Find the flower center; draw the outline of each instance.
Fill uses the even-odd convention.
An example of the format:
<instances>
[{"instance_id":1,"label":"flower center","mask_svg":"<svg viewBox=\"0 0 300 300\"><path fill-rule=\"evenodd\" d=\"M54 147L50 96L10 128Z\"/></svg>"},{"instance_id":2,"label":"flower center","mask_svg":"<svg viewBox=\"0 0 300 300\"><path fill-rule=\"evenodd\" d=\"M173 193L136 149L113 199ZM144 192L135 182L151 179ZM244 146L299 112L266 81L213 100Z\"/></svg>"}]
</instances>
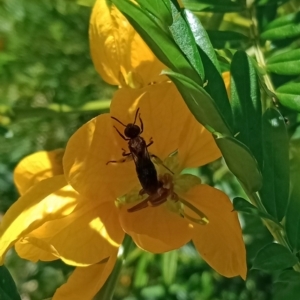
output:
<instances>
[{"instance_id":1,"label":"flower center","mask_svg":"<svg viewBox=\"0 0 300 300\"><path fill-rule=\"evenodd\" d=\"M137 195L142 196L147 195L147 198L127 210L129 212L135 212L148 207L155 207L164 204L166 205L167 209L192 222L197 224L206 225L209 221L205 214L198 209L188 201L178 196L182 195L195 185L201 184L201 180L196 176L188 174L178 174L181 172L178 168L178 161L177 154L168 158L163 162L156 157L158 176L158 188L154 193L148 194L143 190L135 190L128 194L123 198L125 203L137 202ZM185 207L190 209L197 217L193 217L187 213ZM169 172L165 173L167 169Z\"/></svg>"},{"instance_id":2,"label":"flower center","mask_svg":"<svg viewBox=\"0 0 300 300\"><path fill-rule=\"evenodd\" d=\"M168 173L163 174L159 176L158 180L161 186L157 189L156 193L149 195L146 199L134 206L129 209L128 208L128 212L134 212L143 209L147 207L153 207L158 206L162 204L168 200L168 198L173 201L177 202L179 198L178 198L177 194L173 192L173 186L172 175ZM142 189L139 194L142 195L145 193Z\"/></svg>"}]
</instances>

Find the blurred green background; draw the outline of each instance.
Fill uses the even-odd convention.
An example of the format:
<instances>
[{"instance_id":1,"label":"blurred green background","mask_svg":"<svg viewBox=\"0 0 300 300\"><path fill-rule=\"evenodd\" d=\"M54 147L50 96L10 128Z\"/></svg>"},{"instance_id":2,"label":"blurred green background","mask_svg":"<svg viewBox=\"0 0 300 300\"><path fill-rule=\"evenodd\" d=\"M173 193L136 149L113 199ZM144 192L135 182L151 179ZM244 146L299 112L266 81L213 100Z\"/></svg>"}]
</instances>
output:
<instances>
[{"instance_id":1,"label":"blurred green background","mask_svg":"<svg viewBox=\"0 0 300 300\"><path fill-rule=\"evenodd\" d=\"M13 184L13 170L17 163L27 155L40 150L49 150L64 147L71 134L85 122L100 113L108 111L109 103L115 88L104 83L94 69L89 52L88 27L92 1L50 0L1 0L0 5L0 218L12 203L17 200L18 194ZM258 249L273 240L258 218L242 215L241 219L247 250L249 272L246 282L239 278L227 279L214 272L199 256L191 244L179 250L161 255L146 253L136 248L133 249L122 271L114 298L130 300L142 299L215 300L263 300L272 299L272 289L273 275L251 269L251 263ZM23 300L38 300L50 298L57 288L65 281L73 269L59 261L48 263L40 262L36 264L22 260L12 250L7 254L6 265L15 280ZM221 160L197 170L192 170L200 175L204 182L218 186L232 197L243 194L239 186ZM227 14L222 23L223 29L233 29L240 33L248 33L249 22L243 15ZM246 48L249 44L241 39L230 44L226 43L218 46L220 53L225 45L234 48ZM206 26L212 27L208 20ZM206 19L203 14L204 25Z\"/></svg>"}]
</instances>

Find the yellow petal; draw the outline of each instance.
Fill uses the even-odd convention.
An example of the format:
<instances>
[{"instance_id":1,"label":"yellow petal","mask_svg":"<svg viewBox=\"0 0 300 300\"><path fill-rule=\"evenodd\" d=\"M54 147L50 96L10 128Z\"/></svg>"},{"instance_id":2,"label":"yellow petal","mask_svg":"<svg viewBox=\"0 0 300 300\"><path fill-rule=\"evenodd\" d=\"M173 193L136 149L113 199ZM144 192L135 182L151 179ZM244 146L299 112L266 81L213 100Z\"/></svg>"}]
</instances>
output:
<instances>
[{"instance_id":1,"label":"yellow petal","mask_svg":"<svg viewBox=\"0 0 300 300\"><path fill-rule=\"evenodd\" d=\"M225 84L226 90L229 98L230 100L230 88L231 90L230 81L230 76L231 76L229 71L225 71L227 72L223 72L222 75L223 80Z\"/></svg>"},{"instance_id":2,"label":"yellow petal","mask_svg":"<svg viewBox=\"0 0 300 300\"><path fill-rule=\"evenodd\" d=\"M66 283L57 289L52 299L55 300L64 300L68 299L77 300L91 300L101 288L103 286L114 267L117 257L117 252L116 252L110 256L107 262L100 263L87 267L77 267L71 275Z\"/></svg>"},{"instance_id":3,"label":"yellow petal","mask_svg":"<svg viewBox=\"0 0 300 300\"><path fill-rule=\"evenodd\" d=\"M152 238L146 235L137 234L132 232L131 231L131 236L136 245L140 248L146 251L153 253L163 253L169 251L170 251L170 245L166 244L162 241ZM181 246L174 248L175 249L179 248Z\"/></svg>"},{"instance_id":4,"label":"yellow petal","mask_svg":"<svg viewBox=\"0 0 300 300\"><path fill-rule=\"evenodd\" d=\"M186 119L192 116L176 88L174 84L170 82L165 82L148 86L140 90L124 89L120 89L116 92L111 104L111 115L125 124L133 123L137 109L140 108L139 112L145 129L141 135L148 144L151 137L154 143L149 147L149 151L162 159L166 158L169 154L178 148L179 137L182 126ZM123 133L124 127L116 121L112 120L112 126L114 125ZM116 138L122 140L119 135L115 132ZM140 126L139 118L136 123Z\"/></svg>"},{"instance_id":5,"label":"yellow petal","mask_svg":"<svg viewBox=\"0 0 300 300\"><path fill-rule=\"evenodd\" d=\"M145 250L157 253L168 251L179 248L189 242L192 236L192 229L186 220L175 213L167 209L166 205L162 205L155 207L150 207L131 213L127 212L128 205L120 207L120 222L125 232L134 237L137 244L139 246ZM158 240L157 244L157 248L148 241L154 240ZM135 234L141 235L138 238ZM147 236L143 239L142 235Z\"/></svg>"},{"instance_id":6,"label":"yellow petal","mask_svg":"<svg viewBox=\"0 0 300 300\"><path fill-rule=\"evenodd\" d=\"M133 161L122 163L113 163L107 164L108 161L122 158L122 145L119 144L115 137L114 131L109 114L103 114L93 119L84 125L78 130L73 135L68 142L63 160L65 175L70 184L82 195L86 198L97 203L104 202L121 196L130 191L138 182Z\"/></svg>"},{"instance_id":7,"label":"yellow petal","mask_svg":"<svg viewBox=\"0 0 300 300\"><path fill-rule=\"evenodd\" d=\"M227 195L217 189L204 185L198 185L185 194L180 196L191 203L208 217L209 221L208 225L194 225L193 241L195 246L205 261L220 274L226 277L232 277L240 275L245 280L247 271L245 246L243 241L241 228L238 219L237 213L233 211L233 207ZM188 208L186 212L191 215L192 213Z\"/></svg>"},{"instance_id":8,"label":"yellow petal","mask_svg":"<svg viewBox=\"0 0 300 300\"><path fill-rule=\"evenodd\" d=\"M85 266L94 264L111 255L120 245L124 237L124 233L118 222L117 210L112 201L101 204L96 207L89 205L80 205L69 215L61 219L47 222L42 226L28 235L37 238L41 241L41 250L44 242L49 245L48 251L60 258L67 264L77 266Z\"/></svg>"},{"instance_id":9,"label":"yellow petal","mask_svg":"<svg viewBox=\"0 0 300 300\"><path fill-rule=\"evenodd\" d=\"M76 205L76 200L77 194L69 185L68 187L63 175L59 175L42 181L33 186L29 191L18 199L9 209L4 216L0 225L0 263L3 261L3 257L7 250L19 239L48 221L51 220L64 217L72 212Z\"/></svg>"},{"instance_id":10,"label":"yellow petal","mask_svg":"<svg viewBox=\"0 0 300 300\"><path fill-rule=\"evenodd\" d=\"M24 259L29 260L33 262L36 262L40 260L43 261L51 261L55 260L59 258L59 256L57 252L53 246L42 240L34 237L25 237L17 241L15 245L15 249L19 256Z\"/></svg>"},{"instance_id":11,"label":"yellow petal","mask_svg":"<svg viewBox=\"0 0 300 300\"><path fill-rule=\"evenodd\" d=\"M182 168L194 167L198 167L204 165L217 159L221 157L221 153L216 144L211 134L199 123L196 120L192 115L183 126L180 137L180 145L178 151L179 161Z\"/></svg>"},{"instance_id":12,"label":"yellow petal","mask_svg":"<svg viewBox=\"0 0 300 300\"><path fill-rule=\"evenodd\" d=\"M101 77L110 84L124 86L129 86L133 88L139 88L146 85L151 82L165 80L165 76L158 76L164 67L162 63L157 59L146 44L141 38L123 15L118 11L116 7L107 1L103 0L97 0L94 6L90 21L90 27L89 32L91 53L94 64Z\"/></svg>"},{"instance_id":13,"label":"yellow petal","mask_svg":"<svg viewBox=\"0 0 300 300\"><path fill-rule=\"evenodd\" d=\"M64 150L62 149L57 149L53 151L43 151L37 152L26 157L18 164L14 171L14 181L17 188L20 194L22 195L32 186L38 182L43 180L54 176L63 174L62 161Z\"/></svg>"}]
</instances>

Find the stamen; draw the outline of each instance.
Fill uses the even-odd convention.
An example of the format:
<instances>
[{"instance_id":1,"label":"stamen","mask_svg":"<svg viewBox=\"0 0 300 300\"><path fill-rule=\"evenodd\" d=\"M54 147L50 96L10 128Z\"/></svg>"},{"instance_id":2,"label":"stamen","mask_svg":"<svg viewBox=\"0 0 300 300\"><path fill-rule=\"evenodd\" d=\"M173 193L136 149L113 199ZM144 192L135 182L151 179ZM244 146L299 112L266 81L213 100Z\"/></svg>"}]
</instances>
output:
<instances>
[{"instance_id":1,"label":"stamen","mask_svg":"<svg viewBox=\"0 0 300 300\"><path fill-rule=\"evenodd\" d=\"M192 217L186 213L182 210L181 212L181 216L182 215L191 221L197 223L201 225L205 225L209 223L209 221L205 214L203 213L190 203L184 200L185 199L180 199L180 202L189 208L194 212L201 218L199 219L197 219Z\"/></svg>"}]
</instances>

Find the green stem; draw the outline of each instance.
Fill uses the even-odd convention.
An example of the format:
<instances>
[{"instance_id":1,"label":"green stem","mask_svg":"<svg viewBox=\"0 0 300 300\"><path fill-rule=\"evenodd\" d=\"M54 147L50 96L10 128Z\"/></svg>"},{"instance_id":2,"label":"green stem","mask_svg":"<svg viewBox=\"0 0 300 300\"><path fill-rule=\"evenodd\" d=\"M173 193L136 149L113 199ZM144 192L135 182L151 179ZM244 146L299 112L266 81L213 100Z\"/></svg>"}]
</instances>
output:
<instances>
[{"instance_id":1,"label":"green stem","mask_svg":"<svg viewBox=\"0 0 300 300\"><path fill-rule=\"evenodd\" d=\"M285 237L284 233L280 227L272 222L272 221L266 219L262 219L263 222L273 237L275 241L284 246L292 252L292 250L288 242ZM267 212L260 199L257 194L250 193L243 187L249 198L252 204L256 206L261 211L267 213ZM294 271L300 272L300 262L298 262L294 267Z\"/></svg>"},{"instance_id":2,"label":"green stem","mask_svg":"<svg viewBox=\"0 0 300 300\"><path fill-rule=\"evenodd\" d=\"M71 114L96 113L100 113L108 110L110 105L111 100L100 100L88 102L82 106L74 108L65 104L52 104L46 107L28 108L15 108L9 109L3 114L9 117L17 120L27 118L32 118L36 117L40 118L49 117L56 117L59 115Z\"/></svg>"},{"instance_id":3,"label":"green stem","mask_svg":"<svg viewBox=\"0 0 300 300\"><path fill-rule=\"evenodd\" d=\"M122 269L123 264L125 263L133 242L130 236L126 235L124 239L123 243L121 247L122 251L122 253L118 255L118 258L112 272L103 286L94 299L97 300L112 300L117 282L118 282L119 276Z\"/></svg>"},{"instance_id":4,"label":"green stem","mask_svg":"<svg viewBox=\"0 0 300 300\"><path fill-rule=\"evenodd\" d=\"M260 46L260 42L258 28L257 20L255 16L255 8L253 7L249 9L249 13L250 17L252 23L250 27L250 33L253 39L255 56L259 67L263 69L264 73L261 77L263 82L265 86L264 89L267 95L267 96L272 97L271 98L273 102L276 106L278 105L274 87L270 77L267 73L266 70L266 63L265 58ZM266 107L266 103L264 103L265 108Z\"/></svg>"}]
</instances>

